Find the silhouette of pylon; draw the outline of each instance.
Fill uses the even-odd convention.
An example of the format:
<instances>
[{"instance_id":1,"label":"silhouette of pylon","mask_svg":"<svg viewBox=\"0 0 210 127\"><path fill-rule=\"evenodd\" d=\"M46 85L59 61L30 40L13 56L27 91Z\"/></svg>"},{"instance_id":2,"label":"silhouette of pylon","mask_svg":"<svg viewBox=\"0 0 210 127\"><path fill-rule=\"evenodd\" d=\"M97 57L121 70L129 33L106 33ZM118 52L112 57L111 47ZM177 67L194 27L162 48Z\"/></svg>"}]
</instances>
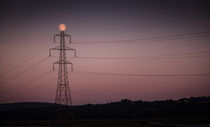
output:
<instances>
[{"instance_id":1,"label":"silhouette of pylon","mask_svg":"<svg viewBox=\"0 0 210 127\"><path fill-rule=\"evenodd\" d=\"M57 87L55 99L55 103L61 105L67 105L72 106L72 101L70 89L69 84L68 73L67 64L70 64L71 66L70 72L71 71L73 71L73 64L67 60L66 59L66 51L74 51L74 57L76 57L76 50L66 46L66 42L64 41L68 40L65 38L69 38L69 43L71 43L71 35L66 34L64 31L66 29L62 29L60 28L66 27L64 24L60 24L59 26L60 30L62 31L58 34L55 34L54 37L54 42L56 42L56 37L60 37L60 46L52 48L49 49L49 56L51 56L51 50L59 50L59 59L58 61L53 63L53 70L55 70L54 64L58 64L59 68L58 69L58 74Z\"/></svg>"}]
</instances>

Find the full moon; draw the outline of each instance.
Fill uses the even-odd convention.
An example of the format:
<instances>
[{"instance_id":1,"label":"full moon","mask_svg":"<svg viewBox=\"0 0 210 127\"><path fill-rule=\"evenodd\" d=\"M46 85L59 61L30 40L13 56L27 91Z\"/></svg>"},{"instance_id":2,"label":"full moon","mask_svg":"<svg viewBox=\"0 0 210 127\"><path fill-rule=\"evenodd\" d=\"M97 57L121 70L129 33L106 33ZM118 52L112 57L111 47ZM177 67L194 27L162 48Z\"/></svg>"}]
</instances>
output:
<instances>
[{"instance_id":1,"label":"full moon","mask_svg":"<svg viewBox=\"0 0 210 127\"><path fill-rule=\"evenodd\" d=\"M66 25L64 24L60 24L59 27L60 32L61 31L65 31L66 29Z\"/></svg>"}]
</instances>

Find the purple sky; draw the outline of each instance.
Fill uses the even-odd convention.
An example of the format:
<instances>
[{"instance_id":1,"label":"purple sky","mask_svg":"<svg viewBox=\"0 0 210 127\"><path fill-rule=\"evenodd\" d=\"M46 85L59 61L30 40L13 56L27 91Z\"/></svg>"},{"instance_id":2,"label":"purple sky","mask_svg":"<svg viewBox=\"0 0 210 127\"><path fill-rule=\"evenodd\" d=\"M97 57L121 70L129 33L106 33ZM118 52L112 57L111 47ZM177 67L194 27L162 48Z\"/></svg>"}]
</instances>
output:
<instances>
[{"instance_id":1,"label":"purple sky","mask_svg":"<svg viewBox=\"0 0 210 127\"><path fill-rule=\"evenodd\" d=\"M193 96L210 96L210 76L190 76L188 74L210 74L210 33L210 26L209 3L206 1L192 0L190 1L180 0L181 1L163 0L158 1L152 0L71 0L67 1L63 0L38 0L34 1L20 0L16 1L6 0L0 3L1 9L0 13L1 17L0 50L0 103L25 101L29 102L34 101L54 102L57 79L57 71L52 72L52 63L59 59L55 57L48 58L38 65L35 65L48 56L48 49L57 45L53 43L53 35L59 32L58 25L62 23L66 24L67 28L66 33L71 34L73 43L69 46L77 50L78 58L71 58L71 52L68 58L74 65L75 72L70 73L70 86L73 100L73 104L99 103L103 103L120 100L126 98L134 100L145 100L176 99ZM149 76L115 75L109 73L155 75L188 75L188 76ZM58 52L54 51L52 56L58 56ZM92 72L101 72L99 73L90 73Z\"/></svg>"}]
</instances>

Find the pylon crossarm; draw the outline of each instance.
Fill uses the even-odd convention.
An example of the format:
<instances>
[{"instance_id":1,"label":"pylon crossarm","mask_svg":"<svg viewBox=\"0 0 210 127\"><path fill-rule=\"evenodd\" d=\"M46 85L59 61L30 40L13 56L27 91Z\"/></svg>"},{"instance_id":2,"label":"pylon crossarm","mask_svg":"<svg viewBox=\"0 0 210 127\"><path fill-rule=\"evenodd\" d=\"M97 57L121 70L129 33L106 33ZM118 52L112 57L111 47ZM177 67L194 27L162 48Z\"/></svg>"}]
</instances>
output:
<instances>
[{"instance_id":1,"label":"pylon crossarm","mask_svg":"<svg viewBox=\"0 0 210 127\"><path fill-rule=\"evenodd\" d=\"M71 37L71 35L64 33L65 36L70 37Z\"/></svg>"},{"instance_id":2,"label":"pylon crossarm","mask_svg":"<svg viewBox=\"0 0 210 127\"><path fill-rule=\"evenodd\" d=\"M71 65L71 69L70 72L73 71L73 64L70 62L66 63Z\"/></svg>"},{"instance_id":3,"label":"pylon crossarm","mask_svg":"<svg viewBox=\"0 0 210 127\"><path fill-rule=\"evenodd\" d=\"M55 44L56 36L62 36L59 34L55 34L54 37L54 42Z\"/></svg>"},{"instance_id":4,"label":"pylon crossarm","mask_svg":"<svg viewBox=\"0 0 210 127\"><path fill-rule=\"evenodd\" d=\"M53 47L55 48L50 48L49 51L49 56L51 56L51 50L60 50L60 47Z\"/></svg>"},{"instance_id":5,"label":"pylon crossarm","mask_svg":"<svg viewBox=\"0 0 210 127\"><path fill-rule=\"evenodd\" d=\"M65 51L66 50L74 51L74 57L78 56L76 54L76 49L71 48L69 47L65 47Z\"/></svg>"},{"instance_id":6,"label":"pylon crossarm","mask_svg":"<svg viewBox=\"0 0 210 127\"><path fill-rule=\"evenodd\" d=\"M54 65L59 63L59 61L55 62L53 64L53 71L55 71L55 69Z\"/></svg>"},{"instance_id":7,"label":"pylon crossarm","mask_svg":"<svg viewBox=\"0 0 210 127\"><path fill-rule=\"evenodd\" d=\"M65 33L64 36L69 37L69 43L71 43L71 35Z\"/></svg>"}]
</instances>

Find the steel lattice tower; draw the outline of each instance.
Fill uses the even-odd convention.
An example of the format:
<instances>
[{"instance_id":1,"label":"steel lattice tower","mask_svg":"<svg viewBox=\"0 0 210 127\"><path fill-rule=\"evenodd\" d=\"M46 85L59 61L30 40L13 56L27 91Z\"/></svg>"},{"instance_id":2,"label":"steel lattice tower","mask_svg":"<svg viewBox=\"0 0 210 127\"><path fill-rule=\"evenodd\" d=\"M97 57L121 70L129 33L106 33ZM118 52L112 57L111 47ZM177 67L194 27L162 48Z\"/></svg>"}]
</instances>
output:
<instances>
[{"instance_id":1,"label":"steel lattice tower","mask_svg":"<svg viewBox=\"0 0 210 127\"><path fill-rule=\"evenodd\" d=\"M59 50L59 59L58 61L53 63L53 70L55 70L54 65L57 64L58 64L59 67L58 72L57 91L56 89L55 103L57 104L60 104L72 106L72 100L69 85L68 73L67 64L70 64L71 66L71 71L73 71L73 64L67 60L66 59L66 51L74 51L74 58L76 55L76 50L66 46L66 42L65 42L69 37L69 43L71 43L71 35L69 35L64 32L66 28L67 27L63 24L61 24L60 23L59 28L61 32L59 34L55 34L54 37L54 43L56 39L56 37L60 37L60 45L56 47L52 48L49 49L49 56L51 56L51 50Z\"/></svg>"}]
</instances>

